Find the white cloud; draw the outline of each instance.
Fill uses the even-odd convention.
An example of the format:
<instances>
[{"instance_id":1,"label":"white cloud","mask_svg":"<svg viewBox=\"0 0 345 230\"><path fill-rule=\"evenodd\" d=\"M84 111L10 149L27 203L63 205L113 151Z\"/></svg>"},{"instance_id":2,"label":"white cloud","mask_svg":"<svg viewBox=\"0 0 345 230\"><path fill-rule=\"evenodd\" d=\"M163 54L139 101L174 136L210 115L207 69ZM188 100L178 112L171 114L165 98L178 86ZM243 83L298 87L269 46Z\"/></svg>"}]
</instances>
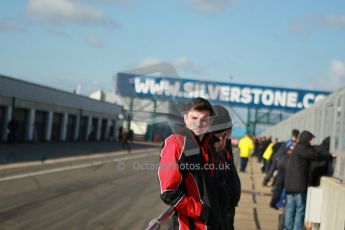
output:
<instances>
[{"instance_id":1,"label":"white cloud","mask_svg":"<svg viewBox=\"0 0 345 230\"><path fill-rule=\"evenodd\" d=\"M145 67L152 65L154 65L165 62L165 63L169 63L177 69L182 74L199 74L202 72L200 67L199 67L186 57L184 56L180 56L182 57L178 57L171 60L164 60L160 58L156 58L152 57L143 59L137 63L136 68Z\"/></svg>"},{"instance_id":2,"label":"white cloud","mask_svg":"<svg viewBox=\"0 0 345 230\"><path fill-rule=\"evenodd\" d=\"M102 48L104 45L104 44L101 38L98 37L94 35L90 35L86 37L86 43L91 46L98 48Z\"/></svg>"},{"instance_id":3,"label":"white cloud","mask_svg":"<svg viewBox=\"0 0 345 230\"><path fill-rule=\"evenodd\" d=\"M94 24L98 24L114 28L118 26L116 22L112 19L106 16L102 11L88 7L83 6L77 3L72 0L29 0L27 6L27 11L34 19L46 22L59 23L74 23L84 25Z\"/></svg>"},{"instance_id":4,"label":"white cloud","mask_svg":"<svg viewBox=\"0 0 345 230\"><path fill-rule=\"evenodd\" d=\"M210 14L223 10L227 7L235 3L235 1L233 0L183 0L194 9L198 11L203 13Z\"/></svg>"},{"instance_id":5,"label":"white cloud","mask_svg":"<svg viewBox=\"0 0 345 230\"><path fill-rule=\"evenodd\" d=\"M341 61L334 59L336 60L332 60L331 65L331 70L334 75L339 77L344 76L345 76L345 66L344 62L341 62Z\"/></svg>"},{"instance_id":6,"label":"white cloud","mask_svg":"<svg viewBox=\"0 0 345 230\"><path fill-rule=\"evenodd\" d=\"M153 58L149 57L151 58L147 58L140 60L136 66L137 67L144 67L157 64L164 62L162 59L157 58Z\"/></svg>"},{"instance_id":7,"label":"white cloud","mask_svg":"<svg viewBox=\"0 0 345 230\"><path fill-rule=\"evenodd\" d=\"M65 31L61 28L57 27L52 27L48 28L49 35L50 34L54 36L62 38L66 38L70 37L70 34Z\"/></svg>"},{"instance_id":8,"label":"white cloud","mask_svg":"<svg viewBox=\"0 0 345 230\"><path fill-rule=\"evenodd\" d=\"M195 74L199 74L202 72L200 67L199 67L186 57L182 56L173 60L172 63L174 66L184 72L189 73Z\"/></svg>"},{"instance_id":9,"label":"white cloud","mask_svg":"<svg viewBox=\"0 0 345 230\"><path fill-rule=\"evenodd\" d=\"M130 8L134 7L137 3L137 0L87 0L87 1L95 3L106 4L112 4L126 8Z\"/></svg>"},{"instance_id":10,"label":"white cloud","mask_svg":"<svg viewBox=\"0 0 345 230\"><path fill-rule=\"evenodd\" d=\"M324 18L324 21L325 25L330 26L345 26L345 16L330 15L332 16L328 16Z\"/></svg>"},{"instance_id":11,"label":"white cloud","mask_svg":"<svg viewBox=\"0 0 345 230\"><path fill-rule=\"evenodd\" d=\"M177 57L179 58L174 59L173 64L174 64L178 66L187 66L191 65L190 59L189 61L188 58L187 58L183 56L181 57Z\"/></svg>"},{"instance_id":12,"label":"white cloud","mask_svg":"<svg viewBox=\"0 0 345 230\"><path fill-rule=\"evenodd\" d=\"M330 73L326 76L318 77L315 82L313 88L319 89L322 90L335 90L340 88L345 87L345 62L340 61L340 60L335 59L331 61L330 66Z\"/></svg>"},{"instance_id":13,"label":"white cloud","mask_svg":"<svg viewBox=\"0 0 345 230\"><path fill-rule=\"evenodd\" d=\"M338 26L343 27L345 26L345 16L337 15L329 15L327 16L315 16L307 17L303 19L295 21L290 27L291 32L300 34L307 33L313 30L324 27L334 27Z\"/></svg>"},{"instance_id":14,"label":"white cloud","mask_svg":"<svg viewBox=\"0 0 345 230\"><path fill-rule=\"evenodd\" d=\"M141 60L134 64L130 64L123 69L129 69L125 72L148 74L154 76L161 76L161 75L173 77L186 76L193 77L191 76L198 77L205 77L205 70L210 68L194 64L191 60L184 56L179 57L170 59L164 59L156 57L148 57Z\"/></svg>"},{"instance_id":15,"label":"white cloud","mask_svg":"<svg viewBox=\"0 0 345 230\"><path fill-rule=\"evenodd\" d=\"M14 21L10 20L0 20L0 32L24 32L26 31L21 25Z\"/></svg>"}]
</instances>

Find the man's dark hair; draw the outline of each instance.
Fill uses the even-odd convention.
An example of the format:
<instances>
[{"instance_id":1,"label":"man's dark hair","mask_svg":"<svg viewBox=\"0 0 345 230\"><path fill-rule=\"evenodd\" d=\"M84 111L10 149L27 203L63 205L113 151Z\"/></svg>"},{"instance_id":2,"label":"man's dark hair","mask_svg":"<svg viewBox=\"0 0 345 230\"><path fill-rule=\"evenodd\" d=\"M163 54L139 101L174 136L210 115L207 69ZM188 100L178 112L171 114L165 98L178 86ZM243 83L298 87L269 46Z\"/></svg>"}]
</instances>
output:
<instances>
[{"instance_id":1,"label":"man's dark hair","mask_svg":"<svg viewBox=\"0 0 345 230\"><path fill-rule=\"evenodd\" d=\"M192 110L203 111L209 111L211 116L215 114L214 113L212 106L209 101L203 98L199 97L193 99L186 104L184 109L185 113L187 113Z\"/></svg>"},{"instance_id":2,"label":"man's dark hair","mask_svg":"<svg viewBox=\"0 0 345 230\"><path fill-rule=\"evenodd\" d=\"M295 129L293 129L292 132L292 136L297 137L298 137L299 133L299 130Z\"/></svg>"}]
</instances>

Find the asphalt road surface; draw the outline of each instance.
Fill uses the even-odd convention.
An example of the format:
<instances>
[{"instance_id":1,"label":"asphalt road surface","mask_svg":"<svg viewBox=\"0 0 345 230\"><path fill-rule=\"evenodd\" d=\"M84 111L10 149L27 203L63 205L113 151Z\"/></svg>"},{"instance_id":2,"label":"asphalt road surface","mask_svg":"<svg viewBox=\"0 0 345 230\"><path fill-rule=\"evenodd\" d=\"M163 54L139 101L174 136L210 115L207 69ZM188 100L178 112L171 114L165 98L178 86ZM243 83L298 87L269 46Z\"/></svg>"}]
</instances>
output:
<instances>
[{"instance_id":1,"label":"asphalt road surface","mask_svg":"<svg viewBox=\"0 0 345 230\"><path fill-rule=\"evenodd\" d=\"M130 160L118 157L112 162L77 168L69 168L51 165L49 169L32 168L16 177L0 181L0 230L21 229L32 230L90 229L94 230L103 229L145 229L150 220L160 214L166 207L159 198L159 184L156 165L159 159L159 149L143 152L143 154L130 155L135 158ZM36 172L35 176L26 175L24 174ZM61 170L54 171L56 167L60 167Z\"/></svg>"}]
</instances>

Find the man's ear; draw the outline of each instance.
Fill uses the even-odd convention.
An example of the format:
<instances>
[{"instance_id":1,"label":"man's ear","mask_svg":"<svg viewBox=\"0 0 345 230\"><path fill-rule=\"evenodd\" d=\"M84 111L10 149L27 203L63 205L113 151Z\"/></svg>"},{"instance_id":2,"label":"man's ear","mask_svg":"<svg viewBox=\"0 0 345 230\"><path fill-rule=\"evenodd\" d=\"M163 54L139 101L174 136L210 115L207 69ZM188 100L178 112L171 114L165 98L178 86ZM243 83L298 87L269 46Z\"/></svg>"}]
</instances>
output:
<instances>
[{"instance_id":1,"label":"man's ear","mask_svg":"<svg viewBox=\"0 0 345 230\"><path fill-rule=\"evenodd\" d=\"M184 114L184 121L186 124L188 116L187 114Z\"/></svg>"}]
</instances>

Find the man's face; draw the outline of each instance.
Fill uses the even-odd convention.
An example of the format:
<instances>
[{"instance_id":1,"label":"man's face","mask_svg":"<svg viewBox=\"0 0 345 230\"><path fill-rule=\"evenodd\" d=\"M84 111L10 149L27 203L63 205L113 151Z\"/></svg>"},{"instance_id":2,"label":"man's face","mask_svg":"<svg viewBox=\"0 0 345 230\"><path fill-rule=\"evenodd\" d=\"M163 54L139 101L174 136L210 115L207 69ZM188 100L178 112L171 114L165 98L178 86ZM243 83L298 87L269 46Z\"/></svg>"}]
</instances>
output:
<instances>
[{"instance_id":1,"label":"man's face","mask_svg":"<svg viewBox=\"0 0 345 230\"><path fill-rule=\"evenodd\" d=\"M195 135L200 136L206 133L210 125L210 112L206 110L201 111L195 110L191 110L186 114L184 116L184 120L186 127L192 131Z\"/></svg>"}]
</instances>

